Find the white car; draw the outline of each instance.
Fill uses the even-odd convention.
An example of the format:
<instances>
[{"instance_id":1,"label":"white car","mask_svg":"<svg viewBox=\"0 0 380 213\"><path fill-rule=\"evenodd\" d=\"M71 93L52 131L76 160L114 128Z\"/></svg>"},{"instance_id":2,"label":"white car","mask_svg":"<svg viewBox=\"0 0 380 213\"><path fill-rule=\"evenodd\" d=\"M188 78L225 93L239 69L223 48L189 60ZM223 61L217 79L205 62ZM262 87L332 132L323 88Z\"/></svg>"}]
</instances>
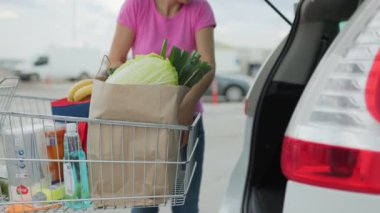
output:
<instances>
[{"instance_id":1,"label":"white car","mask_svg":"<svg viewBox=\"0 0 380 213\"><path fill-rule=\"evenodd\" d=\"M94 48L64 48L52 47L47 49L46 54L36 57L36 59L24 62L19 64L13 68L14 73L20 76L22 80L57 79L67 79L71 80L91 78L95 76L101 65L103 54L98 50Z\"/></svg>"},{"instance_id":2,"label":"white car","mask_svg":"<svg viewBox=\"0 0 380 213\"><path fill-rule=\"evenodd\" d=\"M231 177L224 203L219 212L224 213L248 212L261 213L380 213L380 0L300 0L293 25L289 34L268 59L262 68L256 81L247 97L247 113L245 142L243 150Z\"/></svg>"}]
</instances>

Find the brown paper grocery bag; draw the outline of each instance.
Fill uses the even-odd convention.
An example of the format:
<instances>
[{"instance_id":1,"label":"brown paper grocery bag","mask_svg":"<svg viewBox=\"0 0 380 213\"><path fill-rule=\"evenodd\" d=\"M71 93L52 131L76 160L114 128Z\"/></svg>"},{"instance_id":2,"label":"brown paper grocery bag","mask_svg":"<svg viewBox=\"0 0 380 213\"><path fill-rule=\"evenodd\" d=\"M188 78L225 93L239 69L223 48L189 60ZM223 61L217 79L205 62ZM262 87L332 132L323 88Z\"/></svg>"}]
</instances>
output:
<instances>
[{"instance_id":1,"label":"brown paper grocery bag","mask_svg":"<svg viewBox=\"0 0 380 213\"><path fill-rule=\"evenodd\" d=\"M142 206L153 206L161 204L168 200L167 196L172 195L176 175L181 168L178 164L166 162L175 162L179 161L180 137L180 132L175 130L146 127L145 125L137 126L126 125L90 123L88 134L88 149L87 156L89 160L103 161L98 163L89 163L91 196L101 200L93 202L96 207L113 206L121 207ZM90 108L90 118L94 118L160 124L178 124L178 107L188 89L184 87L176 86L142 85L115 85L95 80Z\"/></svg>"}]
</instances>

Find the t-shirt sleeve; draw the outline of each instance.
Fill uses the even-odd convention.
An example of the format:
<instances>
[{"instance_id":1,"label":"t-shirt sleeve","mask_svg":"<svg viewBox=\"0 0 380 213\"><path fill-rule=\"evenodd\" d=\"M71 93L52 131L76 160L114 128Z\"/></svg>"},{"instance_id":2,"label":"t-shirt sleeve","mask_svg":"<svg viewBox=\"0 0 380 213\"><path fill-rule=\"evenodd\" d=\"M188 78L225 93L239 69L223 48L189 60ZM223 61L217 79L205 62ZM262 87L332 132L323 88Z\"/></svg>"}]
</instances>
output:
<instances>
[{"instance_id":1,"label":"t-shirt sleeve","mask_svg":"<svg viewBox=\"0 0 380 213\"><path fill-rule=\"evenodd\" d=\"M210 5L207 1L202 1L199 6L196 20L195 27L195 31L197 31L204 28L211 27L216 27L216 22L213 11Z\"/></svg>"},{"instance_id":2,"label":"t-shirt sleeve","mask_svg":"<svg viewBox=\"0 0 380 213\"><path fill-rule=\"evenodd\" d=\"M140 1L138 0L125 0L120 10L117 21L118 23L123 25L129 28L134 31L135 31L136 27L137 12L137 8L136 1Z\"/></svg>"}]
</instances>

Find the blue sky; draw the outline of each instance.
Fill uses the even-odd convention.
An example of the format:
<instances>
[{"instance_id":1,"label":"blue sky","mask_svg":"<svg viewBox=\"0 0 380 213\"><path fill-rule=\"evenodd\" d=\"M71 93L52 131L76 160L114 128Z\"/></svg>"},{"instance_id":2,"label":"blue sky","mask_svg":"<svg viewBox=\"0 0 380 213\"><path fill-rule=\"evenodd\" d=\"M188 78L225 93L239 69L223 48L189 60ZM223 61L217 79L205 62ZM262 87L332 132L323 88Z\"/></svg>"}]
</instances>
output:
<instances>
[{"instance_id":1,"label":"blue sky","mask_svg":"<svg viewBox=\"0 0 380 213\"><path fill-rule=\"evenodd\" d=\"M33 57L44 52L49 46L87 46L99 48L102 52L107 53L111 42L115 26L116 17L119 9L124 0L0 0L0 58L22 58ZM254 48L272 48L289 32L289 26L261 0L208 0L213 8L218 24L215 33L215 40L232 46ZM293 3L297 0L272 0L288 17L293 18Z\"/></svg>"}]
</instances>

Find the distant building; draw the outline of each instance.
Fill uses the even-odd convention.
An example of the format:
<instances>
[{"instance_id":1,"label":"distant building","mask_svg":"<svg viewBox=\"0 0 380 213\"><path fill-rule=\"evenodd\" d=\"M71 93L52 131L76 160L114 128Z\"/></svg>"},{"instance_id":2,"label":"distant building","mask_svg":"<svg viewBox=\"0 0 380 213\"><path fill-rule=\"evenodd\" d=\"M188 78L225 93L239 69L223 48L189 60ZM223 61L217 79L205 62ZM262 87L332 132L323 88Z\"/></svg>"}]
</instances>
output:
<instances>
[{"instance_id":1,"label":"distant building","mask_svg":"<svg viewBox=\"0 0 380 213\"><path fill-rule=\"evenodd\" d=\"M215 51L217 68L217 73L239 73L249 75L254 75L261 65L263 63L270 53L270 50L266 49L259 48L255 49L236 47L230 46L216 41L215 47Z\"/></svg>"}]
</instances>

